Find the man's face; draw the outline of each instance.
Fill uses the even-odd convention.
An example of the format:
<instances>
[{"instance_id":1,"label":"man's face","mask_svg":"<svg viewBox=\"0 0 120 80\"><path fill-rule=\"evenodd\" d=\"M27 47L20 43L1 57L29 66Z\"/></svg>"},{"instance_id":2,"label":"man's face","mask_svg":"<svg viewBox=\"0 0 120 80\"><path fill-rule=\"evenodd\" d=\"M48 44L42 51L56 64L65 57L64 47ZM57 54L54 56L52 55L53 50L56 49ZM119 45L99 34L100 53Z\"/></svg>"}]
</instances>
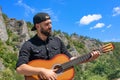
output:
<instances>
[{"instance_id":1,"label":"man's face","mask_svg":"<svg viewBox=\"0 0 120 80\"><path fill-rule=\"evenodd\" d=\"M40 32L46 36L50 36L52 31L52 23L50 19L45 21L44 21L40 23Z\"/></svg>"}]
</instances>

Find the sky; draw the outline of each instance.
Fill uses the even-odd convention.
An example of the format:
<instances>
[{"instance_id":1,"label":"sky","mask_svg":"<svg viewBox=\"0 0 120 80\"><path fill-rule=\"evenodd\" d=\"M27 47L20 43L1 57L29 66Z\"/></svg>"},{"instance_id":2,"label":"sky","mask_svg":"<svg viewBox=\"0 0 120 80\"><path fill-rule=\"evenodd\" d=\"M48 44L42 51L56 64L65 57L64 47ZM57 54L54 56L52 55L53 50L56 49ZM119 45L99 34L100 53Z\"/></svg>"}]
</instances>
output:
<instances>
[{"instance_id":1,"label":"sky","mask_svg":"<svg viewBox=\"0 0 120 80\"><path fill-rule=\"evenodd\" d=\"M52 29L55 30L60 30L61 32L65 32L71 35L71 34L75 33L79 35L80 36L86 36L88 37L97 39L104 42L110 42L108 41L116 42L120 42L120 0L0 0L0 5L2 8L2 12L6 14L9 18L16 18L16 20L24 20L33 23L33 17L36 13L41 12L46 12L51 16L52 24Z\"/></svg>"}]
</instances>

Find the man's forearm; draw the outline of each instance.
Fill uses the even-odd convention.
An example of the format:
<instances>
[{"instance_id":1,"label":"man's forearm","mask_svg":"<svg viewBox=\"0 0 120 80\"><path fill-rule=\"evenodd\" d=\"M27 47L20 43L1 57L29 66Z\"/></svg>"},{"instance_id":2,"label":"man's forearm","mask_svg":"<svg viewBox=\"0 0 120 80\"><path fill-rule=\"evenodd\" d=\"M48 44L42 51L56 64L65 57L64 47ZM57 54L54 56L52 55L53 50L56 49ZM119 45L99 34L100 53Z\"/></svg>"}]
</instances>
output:
<instances>
[{"instance_id":1,"label":"man's forearm","mask_svg":"<svg viewBox=\"0 0 120 80\"><path fill-rule=\"evenodd\" d=\"M30 66L26 64L23 64L16 69L17 73L23 74L23 75L27 76L36 75L34 74L39 74L41 69L43 68L38 68Z\"/></svg>"}]
</instances>

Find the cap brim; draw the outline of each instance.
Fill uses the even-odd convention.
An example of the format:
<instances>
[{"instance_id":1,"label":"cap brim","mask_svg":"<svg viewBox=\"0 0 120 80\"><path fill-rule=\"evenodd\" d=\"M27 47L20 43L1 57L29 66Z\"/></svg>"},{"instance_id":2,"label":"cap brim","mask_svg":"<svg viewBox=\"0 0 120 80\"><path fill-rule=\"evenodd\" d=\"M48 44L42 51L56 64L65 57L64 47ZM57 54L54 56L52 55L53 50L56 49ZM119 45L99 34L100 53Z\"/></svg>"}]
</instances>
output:
<instances>
[{"instance_id":1,"label":"cap brim","mask_svg":"<svg viewBox=\"0 0 120 80\"><path fill-rule=\"evenodd\" d=\"M34 25L32 29L31 30L31 31L35 31L36 29Z\"/></svg>"}]
</instances>

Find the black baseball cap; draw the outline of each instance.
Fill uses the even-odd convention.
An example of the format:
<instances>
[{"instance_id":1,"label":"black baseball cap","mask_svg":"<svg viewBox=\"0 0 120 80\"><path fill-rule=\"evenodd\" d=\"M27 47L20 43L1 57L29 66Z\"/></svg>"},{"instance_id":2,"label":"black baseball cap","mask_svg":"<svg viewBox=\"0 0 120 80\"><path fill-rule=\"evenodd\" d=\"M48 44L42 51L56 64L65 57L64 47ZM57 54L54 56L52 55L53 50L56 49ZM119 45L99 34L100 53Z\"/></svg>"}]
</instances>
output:
<instances>
[{"instance_id":1,"label":"black baseball cap","mask_svg":"<svg viewBox=\"0 0 120 80\"><path fill-rule=\"evenodd\" d=\"M35 24L37 24L47 20L51 18L50 17L49 14L44 12L39 12L41 13L38 13L33 17L33 21L34 25L32 29L31 28L32 31L36 30Z\"/></svg>"}]
</instances>

